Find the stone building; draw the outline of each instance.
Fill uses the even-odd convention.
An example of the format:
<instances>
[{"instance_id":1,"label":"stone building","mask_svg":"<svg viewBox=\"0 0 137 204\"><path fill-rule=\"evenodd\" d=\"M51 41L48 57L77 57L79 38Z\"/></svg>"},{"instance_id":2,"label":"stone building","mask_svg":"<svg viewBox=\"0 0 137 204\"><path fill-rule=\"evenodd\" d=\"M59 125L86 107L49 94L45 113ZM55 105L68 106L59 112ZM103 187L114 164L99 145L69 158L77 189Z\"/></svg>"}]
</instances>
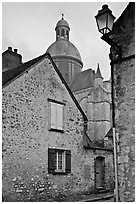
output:
<instances>
[{"instance_id":1,"label":"stone building","mask_svg":"<svg viewBox=\"0 0 137 204\"><path fill-rule=\"evenodd\" d=\"M83 65L79 51L69 40L70 30L69 24L63 18L58 21L55 29L56 33L56 41L47 49L47 53L39 57L24 63L14 59L14 53L9 47L3 56L3 92L3 127L3 195L7 197L7 201L22 201L35 200L39 194L41 199L45 199L44 195L46 195L48 200L53 199L61 194L66 196L82 192L94 192L113 191L114 186L113 175L113 143L111 135L111 100L110 81L103 81L99 65L96 72L90 68L82 71ZM6 63L10 57L11 65Z\"/></svg>"},{"instance_id":2,"label":"stone building","mask_svg":"<svg viewBox=\"0 0 137 204\"><path fill-rule=\"evenodd\" d=\"M118 53L111 48L111 66L113 66L114 78L114 87L115 93L114 97L115 101L115 118L117 138L118 170L118 183L119 197L119 201L124 202L131 202L135 201L135 2L130 2L119 18L114 24L111 37L121 48L121 58Z\"/></svg>"},{"instance_id":3,"label":"stone building","mask_svg":"<svg viewBox=\"0 0 137 204\"><path fill-rule=\"evenodd\" d=\"M112 175L113 167L112 160L113 158L112 151L109 147L106 154L105 147L103 150L97 149L92 150L89 144L90 140L87 134L87 117L55 64L49 54L45 54L41 56L3 73L3 102L2 115L3 127L3 178L3 196L6 201L36 201L38 197L46 201L56 198L60 195L66 196L83 192L91 192L98 188L103 187L109 191L113 185L113 179Z\"/></svg>"}]
</instances>

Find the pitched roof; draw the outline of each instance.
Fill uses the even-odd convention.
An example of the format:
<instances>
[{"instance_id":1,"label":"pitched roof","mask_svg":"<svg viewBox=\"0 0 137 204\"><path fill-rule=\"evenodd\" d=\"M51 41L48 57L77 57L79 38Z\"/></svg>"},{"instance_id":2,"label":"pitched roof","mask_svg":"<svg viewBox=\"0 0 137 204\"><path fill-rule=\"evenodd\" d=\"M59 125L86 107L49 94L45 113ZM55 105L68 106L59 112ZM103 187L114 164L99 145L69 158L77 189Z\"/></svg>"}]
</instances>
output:
<instances>
[{"instance_id":1,"label":"pitched roof","mask_svg":"<svg viewBox=\"0 0 137 204\"><path fill-rule=\"evenodd\" d=\"M13 68L15 69L9 70L7 71L2 74L2 82L3 88L14 80L26 71L31 68L31 66L38 62L39 62L45 58L46 57L50 60L54 68L61 80L63 84L64 84L72 99L83 116L84 121L86 122L88 120L87 117L79 104L71 90L63 77L56 65L51 57L52 56L48 53L46 53L42 55L27 62L20 66Z\"/></svg>"},{"instance_id":2,"label":"pitched roof","mask_svg":"<svg viewBox=\"0 0 137 204\"><path fill-rule=\"evenodd\" d=\"M43 55L42 55L29 61L25 63L10 70L8 70L2 73L2 86L8 85L6 84L9 83L22 73L25 71L34 64L45 57L47 55L45 54Z\"/></svg>"},{"instance_id":3,"label":"pitched roof","mask_svg":"<svg viewBox=\"0 0 137 204\"><path fill-rule=\"evenodd\" d=\"M79 73L75 78L71 84L70 87L72 91L77 91L92 87L94 86L94 78L95 74L93 70L91 68L86 70L85 70Z\"/></svg>"},{"instance_id":4,"label":"pitched roof","mask_svg":"<svg viewBox=\"0 0 137 204\"><path fill-rule=\"evenodd\" d=\"M113 26L113 28L112 33L113 31L113 30L119 26L120 23L121 25L121 19L126 15L132 16L132 14L135 20L135 15L134 17L135 13L135 2L129 2L124 10L120 16L116 21Z\"/></svg>"}]
</instances>

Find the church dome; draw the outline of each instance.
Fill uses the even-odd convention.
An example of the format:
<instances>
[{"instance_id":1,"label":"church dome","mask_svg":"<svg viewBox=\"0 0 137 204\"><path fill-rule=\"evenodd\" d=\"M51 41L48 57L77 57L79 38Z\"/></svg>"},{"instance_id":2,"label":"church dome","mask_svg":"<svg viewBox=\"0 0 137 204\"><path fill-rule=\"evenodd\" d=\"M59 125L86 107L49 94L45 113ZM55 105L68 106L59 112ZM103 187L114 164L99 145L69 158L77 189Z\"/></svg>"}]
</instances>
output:
<instances>
[{"instance_id":1,"label":"church dome","mask_svg":"<svg viewBox=\"0 0 137 204\"><path fill-rule=\"evenodd\" d=\"M70 57L74 58L82 63L80 54L78 50L70 41L64 40L60 40L56 41L52 44L51 45L47 50L48 54L49 52L50 54L53 58L56 57L62 57L60 56L66 57Z\"/></svg>"},{"instance_id":2,"label":"church dome","mask_svg":"<svg viewBox=\"0 0 137 204\"><path fill-rule=\"evenodd\" d=\"M64 78L68 84L69 86L70 84L78 73L81 72L83 65L80 54L78 50L69 40L69 34L70 30L68 22L65 19L64 21L64 16L62 13L62 17L61 20L58 21L55 28L56 34L56 41L51 44L47 50L48 53L50 54L61 73Z\"/></svg>"}]
</instances>

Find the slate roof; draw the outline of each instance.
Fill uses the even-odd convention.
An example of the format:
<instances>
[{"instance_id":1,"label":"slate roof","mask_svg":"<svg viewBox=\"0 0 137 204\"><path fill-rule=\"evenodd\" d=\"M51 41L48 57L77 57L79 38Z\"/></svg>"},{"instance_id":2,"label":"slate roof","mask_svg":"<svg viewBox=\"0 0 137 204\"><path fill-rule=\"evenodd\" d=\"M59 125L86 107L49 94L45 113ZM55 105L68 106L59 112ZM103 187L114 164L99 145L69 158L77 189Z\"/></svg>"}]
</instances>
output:
<instances>
[{"instance_id":1,"label":"slate roof","mask_svg":"<svg viewBox=\"0 0 137 204\"><path fill-rule=\"evenodd\" d=\"M70 87L72 91L78 91L84 89L89 88L94 86L94 79L95 75L94 71L90 68L90 69L85 70L79 73L75 78L71 84Z\"/></svg>"},{"instance_id":2,"label":"slate roof","mask_svg":"<svg viewBox=\"0 0 137 204\"><path fill-rule=\"evenodd\" d=\"M58 21L55 29L56 31L57 27L63 27L61 26L68 27L70 30L68 22L62 18L62 19Z\"/></svg>"},{"instance_id":3,"label":"slate roof","mask_svg":"<svg viewBox=\"0 0 137 204\"><path fill-rule=\"evenodd\" d=\"M54 59L55 57L58 58L60 56L67 57L71 58L69 57L77 59L81 64L83 67L83 63L82 63L80 54L78 50L75 46L74 44L69 41L64 39L59 39L61 40L58 40L51 44L47 50L48 54L49 52Z\"/></svg>"},{"instance_id":4,"label":"slate roof","mask_svg":"<svg viewBox=\"0 0 137 204\"><path fill-rule=\"evenodd\" d=\"M116 27L117 29L120 23L121 25L122 18L125 16L123 15L127 15L129 13L130 16L134 14L130 11L133 9L131 8L134 8L134 12L135 14L135 2L129 2L124 10L116 21L117 22L114 22L112 33L114 29L115 30Z\"/></svg>"},{"instance_id":5,"label":"slate roof","mask_svg":"<svg viewBox=\"0 0 137 204\"><path fill-rule=\"evenodd\" d=\"M14 79L19 75L25 71L31 66L37 62L42 59L47 55L45 54L43 55L42 55L27 62L22 64L22 65L16 67L10 70L8 70L2 73L2 86L4 86L8 83L12 81Z\"/></svg>"}]
</instances>

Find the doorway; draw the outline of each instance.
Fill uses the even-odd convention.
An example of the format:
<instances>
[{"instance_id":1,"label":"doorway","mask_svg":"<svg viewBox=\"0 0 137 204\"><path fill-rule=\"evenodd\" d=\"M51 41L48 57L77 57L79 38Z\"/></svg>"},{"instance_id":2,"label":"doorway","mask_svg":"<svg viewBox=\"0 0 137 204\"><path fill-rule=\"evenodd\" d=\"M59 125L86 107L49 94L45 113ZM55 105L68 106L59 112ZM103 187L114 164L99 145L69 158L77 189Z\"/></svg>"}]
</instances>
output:
<instances>
[{"instance_id":1,"label":"doorway","mask_svg":"<svg viewBox=\"0 0 137 204\"><path fill-rule=\"evenodd\" d=\"M106 158L100 156L96 157L95 162L95 179L96 189L103 189L104 187L105 172L105 159Z\"/></svg>"}]
</instances>

